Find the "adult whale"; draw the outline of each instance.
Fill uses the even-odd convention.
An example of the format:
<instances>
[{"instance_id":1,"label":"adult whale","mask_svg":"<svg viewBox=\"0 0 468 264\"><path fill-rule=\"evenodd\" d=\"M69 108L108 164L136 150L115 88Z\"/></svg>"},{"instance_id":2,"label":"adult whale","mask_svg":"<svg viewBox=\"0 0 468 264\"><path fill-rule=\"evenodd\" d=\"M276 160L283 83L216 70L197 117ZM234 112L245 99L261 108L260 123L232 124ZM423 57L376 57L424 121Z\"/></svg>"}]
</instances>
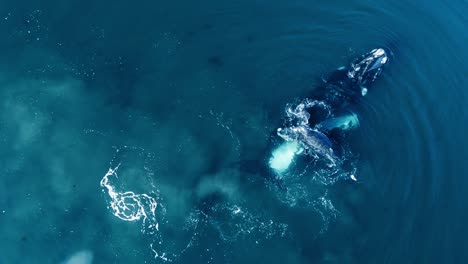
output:
<instances>
[{"instance_id":1,"label":"adult whale","mask_svg":"<svg viewBox=\"0 0 468 264\"><path fill-rule=\"evenodd\" d=\"M330 167L336 165L339 140L346 131L359 126L359 118L354 108L367 93L370 86L376 79L389 59L386 51L380 47L361 56L347 67L340 67L327 78L322 85L314 90L298 103L294 105L288 105L286 109L286 122L284 127L278 128L277 135L285 141L272 150L268 163L270 168L279 175L287 171L296 156L300 154L311 155L327 160Z\"/></svg>"}]
</instances>

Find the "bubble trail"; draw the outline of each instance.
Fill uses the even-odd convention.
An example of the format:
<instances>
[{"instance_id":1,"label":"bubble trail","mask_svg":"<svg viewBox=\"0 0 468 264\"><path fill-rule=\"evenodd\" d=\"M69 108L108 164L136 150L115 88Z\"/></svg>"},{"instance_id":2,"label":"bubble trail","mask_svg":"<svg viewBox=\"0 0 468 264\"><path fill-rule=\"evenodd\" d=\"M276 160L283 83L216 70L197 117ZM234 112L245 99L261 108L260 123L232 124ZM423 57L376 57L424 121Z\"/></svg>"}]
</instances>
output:
<instances>
[{"instance_id":1,"label":"bubble trail","mask_svg":"<svg viewBox=\"0 0 468 264\"><path fill-rule=\"evenodd\" d=\"M143 224L142 228L142 232L152 234L159 230L156 216L157 202L155 198L145 194L136 194L132 191L120 192L115 189L110 180L112 176L118 179L117 171L120 165L119 163L114 169L110 168L100 182L101 187L105 188L110 198L110 204L108 208L111 209L113 214L121 220L132 222L142 220Z\"/></svg>"}]
</instances>

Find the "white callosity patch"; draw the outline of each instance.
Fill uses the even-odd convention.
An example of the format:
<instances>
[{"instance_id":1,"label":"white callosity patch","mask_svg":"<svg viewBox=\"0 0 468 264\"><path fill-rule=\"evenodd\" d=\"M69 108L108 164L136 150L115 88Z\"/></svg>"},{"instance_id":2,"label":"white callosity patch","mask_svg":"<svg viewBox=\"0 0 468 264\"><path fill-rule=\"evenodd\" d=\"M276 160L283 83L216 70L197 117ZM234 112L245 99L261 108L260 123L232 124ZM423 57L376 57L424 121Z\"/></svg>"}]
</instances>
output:
<instances>
[{"instance_id":1,"label":"white callosity patch","mask_svg":"<svg viewBox=\"0 0 468 264\"><path fill-rule=\"evenodd\" d=\"M350 79L354 79L359 85L363 85L367 82L373 82L381 72L382 66L388 62L388 58L386 53L384 49L378 48L379 49L374 49L370 52L366 54L358 61L352 64L349 71L348 71L347 75ZM361 91L364 96L366 92Z\"/></svg>"},{"instance_id":2,"label":"white callosity patch","mask_svg":"<svg viewBox=\"0 0 468 264\"><path fill-rule=\"evenodd\" d=\"M290 165L293 161L295 155L301 153L303 149L302 148L297 141L286 141L278 146L272 153L272 155L269 161L269 166L274 170L279 173L283 172L288 169Z\"/></svg>"}]
</instances>

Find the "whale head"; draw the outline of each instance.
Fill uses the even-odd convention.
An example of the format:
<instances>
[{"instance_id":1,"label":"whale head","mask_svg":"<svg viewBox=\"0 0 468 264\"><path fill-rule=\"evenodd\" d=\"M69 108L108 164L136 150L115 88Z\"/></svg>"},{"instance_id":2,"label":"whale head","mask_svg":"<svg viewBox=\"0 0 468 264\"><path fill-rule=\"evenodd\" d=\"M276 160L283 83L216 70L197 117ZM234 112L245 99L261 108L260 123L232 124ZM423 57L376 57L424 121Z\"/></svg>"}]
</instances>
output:
<instances>
[{"instance_id":1,"label":"whale head","mask_svg":"<svg viewBox=\"0 0 468 264\"><path fill-rule=\"evenodd\" d=\"M362 87L374 81L381 72L383 67L388 61L387 52L381 48L377 48L364 55L353 63L352 63L350 68L347 74L349 78L357 84ZM364 93L366 88L362 88Z\"/></svg>"}]
</instances>

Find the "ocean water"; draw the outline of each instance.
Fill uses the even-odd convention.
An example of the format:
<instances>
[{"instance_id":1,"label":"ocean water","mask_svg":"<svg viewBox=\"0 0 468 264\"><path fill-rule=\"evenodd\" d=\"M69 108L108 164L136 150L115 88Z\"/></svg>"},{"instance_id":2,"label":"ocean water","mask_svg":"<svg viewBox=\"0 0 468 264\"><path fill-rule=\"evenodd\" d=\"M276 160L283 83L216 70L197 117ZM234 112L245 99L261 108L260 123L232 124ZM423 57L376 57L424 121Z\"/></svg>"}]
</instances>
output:
<instances>
[{"instance_id":1,"label":"ocean water","mask_svg":"<svg viewBox=\"0 0 468 264\"><path fill-rule=\"evenodd\" d=\"M303 1L137 1L20 1L2 0L0 8L0 263L442 263L467 263L468 172L466 168L468 119L468 50L468 3L464 1ZM320 85L324 76L369 50L380 46L391 52L389 62L360 105L360 127L351 133L346 144L356 181L331 177L315 163L285 179L276 179L260 168L268 162L271 148L279 143L275 131L284 121L286 107Z\"/></svg>"}]
</instances>

